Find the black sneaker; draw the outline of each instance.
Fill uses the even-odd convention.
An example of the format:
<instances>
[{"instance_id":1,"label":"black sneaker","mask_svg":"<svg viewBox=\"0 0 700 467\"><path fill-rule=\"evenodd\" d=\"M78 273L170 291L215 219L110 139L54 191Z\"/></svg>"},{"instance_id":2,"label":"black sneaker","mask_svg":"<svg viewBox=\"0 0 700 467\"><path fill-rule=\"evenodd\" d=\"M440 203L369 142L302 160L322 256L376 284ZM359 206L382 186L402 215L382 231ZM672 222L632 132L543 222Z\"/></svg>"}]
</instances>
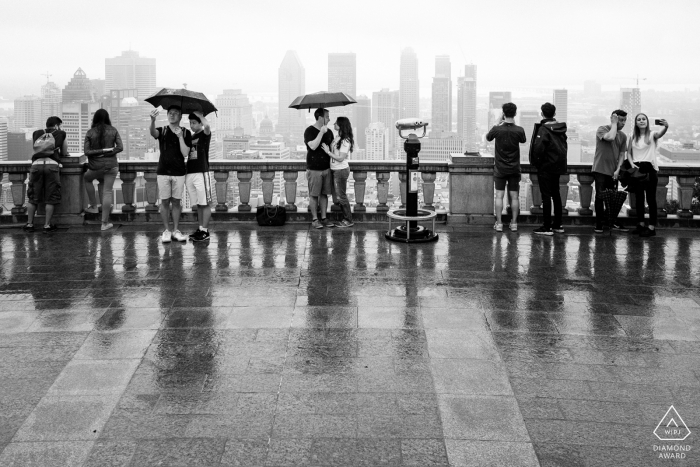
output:
<instances>
[{"instance_id":1,"label":"black sneaker","mask_svg":"<svg viewBox=\"0 0 700 467\"><path fill-rule=\"evenodd\" d=\"M612 230L614 230L622 232L628 232L629 230L629 229L619 224L616 223L612 225Z\"/></svg>"},{"instance_id":2,"label":"black sneaker","mask_svg":"<svg viewBox=\"0 0 700 467\"><path fill-rule=\"evenodd\" d=\"M655 229L652 229L646 228L643 232L638 235L641 237L651 237L656 236L656 232Z\"/></svg>"},{"instance_id":3,"label":"black sneaker","mask_svg":"<svg viewBox=\"0 0 700 467\"><path fill-rule=\"evenodd\" d=\"M195 233L196 235L191 239L195 242L200 242L205 241L210 239L210 233L207 231L199 230Z\"/></svg>"},{"instance_id":4,"label":"black sneaker","mask_svg":"<svg viewBox=\"0 0 700 467\"><path fill-rule=\"evenodd\" d=\"M43 231L44 233L48 233L57 231L58 229L57 225L55 224L51 224L47 227L48 226L44 226Z\"/></svg>"},{"instance_id":5,"label":"black sneaker","mask_svg":"<svg viewBox=\"0 0 700 467\"><path fill-rule=\"evenodd\" d=\"M188 236L188 238L192 239L198 236L198 235L201 231L202 230L198 228L197 230Z\"/></svg>"},{"instance_id":6,"label":"black sneaker","mask_svg":"<svg viewBox=\"0 0 700 467\"><path fill-rule=\"evenodd\" d=\"M554 233L565 233L563 226L556 226L552 228L552 229Z\"/></svg>"},{"instance_id":7,"label":"black sneaker","mask_svg":"<svg viewBox=\"0 0 700 467\"><path fill-rule=\"evenodd\" d=\"M645 226L637 225L634 229L629 231L630 234L633 235L638 235L642 233L646 230L646 227Z\"/></svg>"},{"instance_id":8,"label":"black sneaker","mask_svg":"<svg viewBox=\"0 0 700 467\"><path fill-rule=\"evenodd\" d=\"M31 224L27 223L24 227L23 225L23 230L26 232L34 232L35 230L35 228L33 224Z\"/></svg>"},{"instance_id":9,"label":"black sneaker","mask_svg":"<svg viewBox=\"0 0 700 467\"><path fill-rule=\"evenodd\" d=\"M594 229L594 233L603 233L604 230L602 226L595 226Z\"/></svg>"},{"instance_id":10,"label":"black sneaker","mask_svg":"<svg viewBox=\"0 0 700 467\"><path fill-rule=\"evenodd\" d=\"M535 230L534 229L534 233L540 235L553 236L554 233L552 229L550 228L546 228L543 226L539 228Z\"/></svg>"},{"instance_id":11,"label":"black sneaker","mask_svg":"<svg viewBox=\"0 0 700 467\"><path fill-rule=\"evenodd\" d=\"M336 226L335 224L329 221L328 220L326 217L325 219L321 219L320 221L323 226L327 228L335 228Z\"/></svg>"}]
</instances>

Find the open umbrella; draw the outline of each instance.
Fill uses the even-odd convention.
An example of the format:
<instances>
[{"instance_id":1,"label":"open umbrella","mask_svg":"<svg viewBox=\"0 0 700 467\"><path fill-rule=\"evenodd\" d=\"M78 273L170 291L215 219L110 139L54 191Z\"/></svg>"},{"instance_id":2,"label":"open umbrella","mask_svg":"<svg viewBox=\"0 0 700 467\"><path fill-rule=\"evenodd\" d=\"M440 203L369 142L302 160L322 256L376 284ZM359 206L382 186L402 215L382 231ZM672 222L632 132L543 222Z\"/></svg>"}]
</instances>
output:
<instances>
[{"instance_id":1,"label":"open umbrella","mask_svg":"<svg viewBox=\"0 0 700 467\"><path fill-rule=\"evenodd\" d=\"M203 93L196 92L185 89L180 89L164 88L144 100L150 103L155 107L162 106L165 110L172 105L177 105L181 107L183 114L189 114L199 110L205 116L212 112L217 112L216 108L206 97Z\"/></svg>"},{"instance_id":2,"label":"open umbrella","mask_svg":"<svg viewBox=\"0 0 700 467\"><path fill-rule=\"evenodd\" d=\"M601 191L601 196L605 205L607 214L610 231L610 235L612 235L612 228L614 221L617 217L627 197L627 193L623 191L618 191L616 186L615 189L609 189Z\"/></svg>"},{"instance_id":3,"label":"open umbrella","mask_svg":"<svg viewBox=\"0 0 700 467\"><path fill-rule=\"evenodd\" d=\"M300 109L308 109L325 108L343 106L356 103L355 99L343 92L332 92L322 91L297 97L289 106L289 108Z\"/></svg>"}]
</instances>

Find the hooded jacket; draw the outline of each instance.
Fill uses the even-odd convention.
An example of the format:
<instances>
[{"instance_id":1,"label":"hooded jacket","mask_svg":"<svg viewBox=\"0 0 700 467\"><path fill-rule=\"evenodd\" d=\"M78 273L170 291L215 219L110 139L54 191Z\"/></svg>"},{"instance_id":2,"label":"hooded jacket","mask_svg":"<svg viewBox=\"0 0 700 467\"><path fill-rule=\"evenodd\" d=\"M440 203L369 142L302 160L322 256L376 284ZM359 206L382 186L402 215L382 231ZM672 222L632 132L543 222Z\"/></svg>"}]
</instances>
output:
<instances>
[{"instance_id":1,"label":"hooded jacket","mask_svg":"<svg viewBox=\"0 0 700 467\"><path fill-rule=\"evenodd\" d=\"M558 122L554 119L545 119L535 125L530 148L530 163L537 168L537 172L563 175L567 173L567 156L568 148L566 131L567 127L565 122Z\"/></svg>"}]
</instances>

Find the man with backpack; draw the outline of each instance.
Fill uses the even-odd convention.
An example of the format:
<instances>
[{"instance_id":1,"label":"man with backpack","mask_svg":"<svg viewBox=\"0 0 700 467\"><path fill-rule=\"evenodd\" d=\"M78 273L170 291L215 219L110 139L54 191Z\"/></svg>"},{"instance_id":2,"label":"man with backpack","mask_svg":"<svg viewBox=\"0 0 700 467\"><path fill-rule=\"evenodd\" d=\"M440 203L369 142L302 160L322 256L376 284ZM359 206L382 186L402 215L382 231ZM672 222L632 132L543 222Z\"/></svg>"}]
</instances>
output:
<instances>
[{"instance_id":1,"label":"man with backpack","mask_svg":"<svg viewBox=\"0 0 700 467\"><path fill-rule=\"evenodd\" d=\"M55 206L61 202L60 163L60 157L68 156L68 145L65 132L60 129L63 120L56 116L52 116L47 119L45 130L38 130L33 133L33 154L29 177L29 182L27 191L28 205L27 209L28 221L23 230L29 232L35 231L34 218L38 204L45 204L45 219L43 229L44 233L49 233L57 230L57 226L51 222Z\"/></svg>"},{"instance_id":2,"label":"man with backpack","mask_svg":"<svg viewBox=\"0 0 700 467\"><path fill-rule=\"evenodd\" d=\"M567 127L565 122L557 122L555 118L556 108L553 104L547 102L541 106L542 121L535 125L530 148L530 163L537 168L537 175L543 203L543 208L544 225L534 231L534 234L551 236L555 233L564 233L562 222L562 202L559 189L559 177L567 173L567 156L568 148L566 131ZM552 203L554 207L554 222L552 225Z\"/></svg>"},{"instance_id":3,"label":"man with backpack","mask_svg":"<svg viewBox=\"0 0 700 467\"><path fill-rule=\"evenodd\" d=\"M173 240L187 242L187 238L178 228L180 215L182 210L181 201L184 191L186 171L186 161L192 145L192 136L190 131L180 125L182 110L178 105L171 105L167 110L168 126L155 128L155 120L159 113L158 109L152 110L151 115L150 134L159 141L160 155L157 170L157 178L159 195L161 199L161 205L160 212L165 230L162 234L161 239L162 243L169 243ZM173 230L169 230L169 219L172 206Z\"/></svg>"}]
</instances>

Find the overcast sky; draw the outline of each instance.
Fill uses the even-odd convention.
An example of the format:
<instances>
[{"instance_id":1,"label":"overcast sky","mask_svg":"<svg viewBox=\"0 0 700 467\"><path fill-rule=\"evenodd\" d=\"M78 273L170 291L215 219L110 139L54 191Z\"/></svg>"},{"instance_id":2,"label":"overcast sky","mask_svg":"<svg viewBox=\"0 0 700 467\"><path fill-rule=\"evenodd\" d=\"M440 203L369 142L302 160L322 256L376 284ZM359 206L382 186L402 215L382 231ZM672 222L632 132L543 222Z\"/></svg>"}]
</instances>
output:
<instances>
[{"instance_id":1,"label":"overcast sky","mask_svg":"<svg viewBox=\"0 0 700 467\"><path fill-rule=\"evenodd\" d=\"M21 2L3 1L0 22L3 39L0 49L0 96L11 98L24 94L37 94L46 79L39 74L49 71L58 85L64 86L79 66L92 78L104 78L104 58L116 56L130 48L157 60L157 86L179 87L186 82L189 88L214 95L226 88L240 88L251 96L277 96L277 70L286 50L296 49L305 67L307 93L327 88L327 53L332 52L356 52L358 70L358 95L385 88L398 89L400 52L403 47L414 47L419 57L421 97L429 97L435 55L446 54L452 57L453 79L463 73L464 63L477 63L479 94L492 90L546 90L555 87L581 88L585 79L597 79L607 90L632 85L637 74L648 79L640 84L643 89L679 89L700 87L700 73L698 20L700 11L699 0L537 1L516 0L400 2L389 0L322 2L287 0L246 0L205 2L128 0L100 3L70 0L53 3L26 0Z\"/></svg>"}]
</instances>

